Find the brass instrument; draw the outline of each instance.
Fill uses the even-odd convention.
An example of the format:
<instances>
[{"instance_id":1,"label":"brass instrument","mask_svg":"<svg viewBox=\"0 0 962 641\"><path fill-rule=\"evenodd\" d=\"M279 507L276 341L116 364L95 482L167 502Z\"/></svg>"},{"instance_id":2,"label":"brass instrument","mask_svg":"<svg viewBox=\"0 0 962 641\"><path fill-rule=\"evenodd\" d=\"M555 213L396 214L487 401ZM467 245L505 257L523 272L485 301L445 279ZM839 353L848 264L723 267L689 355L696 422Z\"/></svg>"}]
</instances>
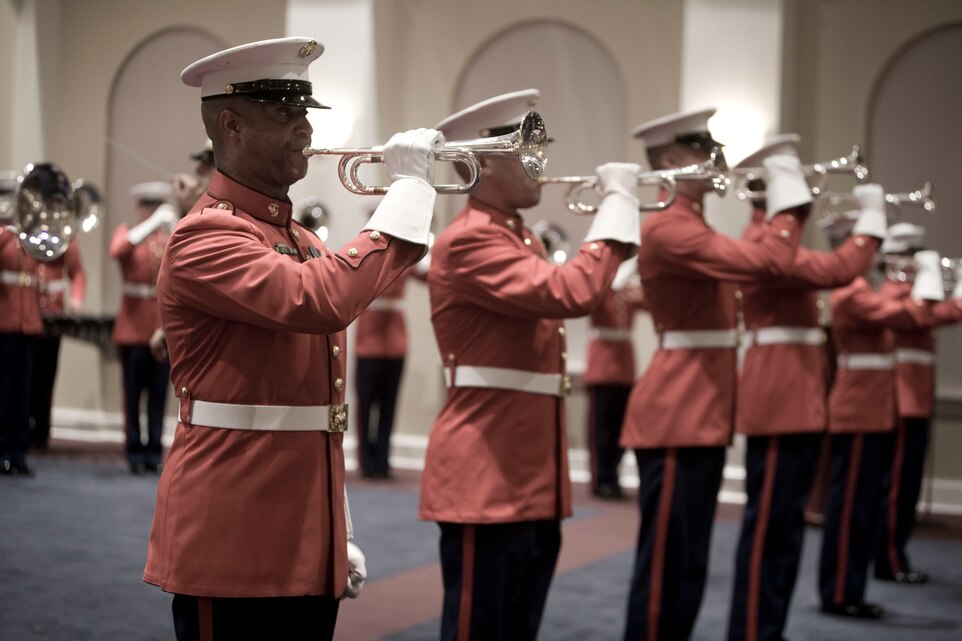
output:
<instances>
[{"instance_id":1,"label":"brass instrument","mask_svg":"<svg viewBox=\"0 0 962 641\"><path fill-rule=\"evenodd\" d=\"M322 241L327 242L329 231L328 225L330 216L327 207L316 197L311 196L305 198L298 202L295 208L294 218L299 222L314 232Z\"/></svg>"},{"instance_id":2,"label":"brass instrument","mask_svg":"<svg viewBox=\"0 0 962 641\"><path fill-rule=\"evenodd\" d=\"M476 155L483 154L517 157L529 178L538 179L543 173L546 162L547 136L544 123L540 115L530 110L524 117L518 130L501 136L469 140L445 142L435 153L435 160L461 163L468 167L469 175L465 183L433 185L438 194L464 194L474 188L480 178L480 162ZM375 148L336 148L332 149L307 147L302 152L307 157L315 155L341 155L338 167L339 179L350 192L362 195L384 195L388 188L383 186L368 186L359 179L358 170L361 164L383 162L383 151Z\"/></svg>"},{"instance_id":3,"label":"brass instrument","mask_svg":"<svg viewBox=\"0 0 962 641\"><path fill-rule=\"evenodd\" d=\"M863 183L868 179L869 171L862 158L859 145L854 145L852 150L848 155L830 161L820 162L802 166L802 170L809 182L813 197L819 197L824 195L829 174L851 174L855 179L857 183ZM749 168L739 168L732 170L732 180L742 185L734 191L736 195L740 200L763 200L767 194L763 191L751 191L747 186L750 181L757 179L765 179L765 171L763 167L751 167Z\"/></svg>"},{"instance_id":4,"label":"brass instrument","mask_svg":"<svg viewBox=\"0 0 962 641\"><path fill-rule=\"evenodd\" d=\"M80 179L73 183L72 203L78 219L78 224L82 232L89 232L98 226L103 216L103 202L99 190L89 182Z\"/></svg>"},{"instance_id":5,"label":"brass instrument","mask_svg":"<svg viewBox=\"0 0 962 641\"><path fill-rule=\"evenodd\" d=\"M828 206L821 214L818 224L822 229L841 223L851 222L853 225L858 215L857 209L861 206L858 201L851 193L831 193L825 192L823 197ZM926 182L922 188L911 192L893 193L885 194L885 202L898 208L904 205L918 206L928 212L934 212L936 208L936 202L932 195L933 189L931 182Z\"/></svg>"},{"instance_id":6,"label":"brass instrument","mask_svg":"<svg viewBox=\"0 0 962 641\"><path fill-rule=\"evenodd\" d=\"M917 266L913 257L908 255L887 255L882 258L882 266L887 279L898 282L913 283L917 272ZM947 295L951 294L955 289L959 281L962 258L954 257L942 257L940 261L944 290Z\"/></svg>"},{"instance_id":7,"label":"brass instrument","mask_svg":"<svg viewBox=\"0 0 962 641\"><path fill-rule=\"evenodd\" d=\"M666 198L652 203L643 203L638 207L642 211L660 211L668 208L675 200L678 180L711 180L714 192L724 197L730 183L726 173L727 167L723 156L717 148L712 150L710 157L707 161L679 168L639 172L638 177L638 185L661 185L668 193ZM598 188L598 176L568 176L566 177L542 177L538 180L543 184L564 184L569 185L565 195L565 203L570 212L580 215L594 215L598 207L585 204L580 198L582 191Z\"/></svg>"}]
</instances>

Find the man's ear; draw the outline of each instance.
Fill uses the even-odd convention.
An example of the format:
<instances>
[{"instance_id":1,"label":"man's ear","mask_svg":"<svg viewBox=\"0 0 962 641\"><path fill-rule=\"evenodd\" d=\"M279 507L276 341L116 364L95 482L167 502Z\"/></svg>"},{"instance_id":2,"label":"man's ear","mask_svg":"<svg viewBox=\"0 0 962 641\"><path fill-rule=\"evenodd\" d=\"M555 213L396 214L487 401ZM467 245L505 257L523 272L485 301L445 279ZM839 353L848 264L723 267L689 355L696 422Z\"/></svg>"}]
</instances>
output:
<instances>
[{"instance_id":1,"label":"man's ear","mask_svg":"<svg viewBox=\"0 0 962 641\"><path fill-rule=\"evenodd\" d=\"M673 144L661 151L658 160L659 167L665 169L678 168L686 166L690 163L679 145Z\"/></svg>"},{"instance_id":2,"label":"man's ear","mask_svg":"<svg viewBox=\"0 0 962 641\"><path fill-rule=\"evenodd\" d=\"M218 121L221 128L225 135L233 138L239 136L243 123L243 119L241 115L230 109L224 108L219 114Z\"/></svg>"}]
</instances>

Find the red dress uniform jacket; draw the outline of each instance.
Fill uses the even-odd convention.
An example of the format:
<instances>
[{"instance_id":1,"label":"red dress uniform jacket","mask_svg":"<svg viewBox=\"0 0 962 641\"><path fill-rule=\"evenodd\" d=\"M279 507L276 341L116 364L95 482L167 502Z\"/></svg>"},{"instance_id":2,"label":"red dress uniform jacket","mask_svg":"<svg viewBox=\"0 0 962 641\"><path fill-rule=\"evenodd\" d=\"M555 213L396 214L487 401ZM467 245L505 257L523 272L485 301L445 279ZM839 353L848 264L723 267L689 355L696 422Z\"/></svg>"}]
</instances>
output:
<instances>
[{"instance_id":1,"label":"red dress uniform jacket","mask_svg":"<svg viewBox=\"0 0 962 641\"><path fill-rule=\"evenodd\" d=\"M136 295L122 292L121 304L114 324L113 339L116 345L147 345L154 332L161 326L157 299L154 291L146 292L156 287L161 260L168 237L166 229L162 227L151 233L147 238L137 245L132 245L126 237L130 227L124 222L115 231L110 242L109 251L111 257L118 261L120 267L124 286L138 288L142 291Z\"/></svg>"},{"instance_id":2,"label":"red dress uniform jacket","mask_svg":"<svg viewBox=\"0 0 962 641\"><path fill-rule=\"evenodd\" d=\"M799 247L791 277L765 283L750 283L741 286L743 322L750 345L746 352L739 378L736 406L736 431L753 436L818 432L827 429L827 398L828 364L824 344L785 343L759 344L757 338L764 335L764 328L795 328L818 332L820 311L817 290L844 286L868 268L879 245L878 240L862 235L848 238L832 252L818 252ZM752 221L743 234L744 240L755 241L764 236L764 210L755 210Z\"/></svg>"},{"instance_id":3,"label":"red dress uniform jacket","mask_svg":"<svg viewBox=\"0 0 962 641\"><path fill-rule=\"evenodd\" d=\"M703 220L700 203L680 194L673 205L663 212L646 217L638 260L647 305L657 331L735 330L734 282L768 281L790 275L803 224L794 213L780 213L767 224L759 238L750 242L718 234ZM731 440L735 407L736 353L735 348L693 348L685 349L657 349L645 374L635 383L628 404L620 442L626 448L726 446Z\"/></svg>"},{"instance_id":4,"label":"red dress uniform jacket","mask_svg":"<svg viewBox=\"0 0 962 641\"><path fill-rule=\"evenodd\" d=\"M65 309L65 293L68 280L70 289L71 298L79 302L83 300L86 281L85 273L82 265L78 248L75 242L69 245L65 253L54 261L37 263L38 283L41 311L44 316L62 314Z\"/></svg>"},{"instance_id":5,"label":"red dress uniform jacket","mask_svg":"<svg viewBox=\"0 0 962 641\"><path fill-rule=\"evenodd\" d=\"M896 330L894 335L897 359L896 372L897 400L898 416L904 417L931 418L934 409L935 364L925 364L898 357L905 350L931 355L934 360L935 342L934 330L930 328ZM932 305L933 321L938 325L949 324L962 321L962 302L954 299ZM898 298L908 295L912 287L911 283L886 280L879 289L885 295Z\"/></svg>"},{"instance_id":6,"label":"red dress uniform jacket","mask_svg":"<svg viewBox=\"0 0 962 641\"><path fill-rule=\"evenodd\" d=\"M576 256L560 268L547 263L541 241L524 226L521 217L471 200L439 237L434 246L428 280L434 330L444 366L451 376L459 366L491 367L564 375L567 354L563 318L586 315L599 301L625 257L623 244L596 241L584 244ZM420 517L425 520L479 524L562 518L571 514L571 492L568 469L564 404L563 397L505 389L458 387L456 377L430 435L421 490Z\"/></svg>"},{"instance_id":7,"label":"red dress uniform jacket","mask_svg":"<svg viewBox=\"0 0 962 641\"><path fill-rule=\"evenodd\" d=\"M346 375L345 328L372 300L420 256L422 247L365 231L338 252L328 252L316 235L291 221L291 203L267 197L215 172L207 191L172 233L157 282L161 313L170 353L172 383L181 403L181 419L160 481L144 579L170 592L204 596L249 597L341 594L347 581L343 435L320 424L317 431L269 431L214 428L190 423L191 404L197 400L238 405L317 406L343 404Z\"/></svg>"},{"instance_id":8,"label":"red dress uniform jacket","mask_svg":"<svg viewBox=\"0 0 962 641\"><path fill-rule=\"evenodd\" d=\"M635 379L635 358L633 344L630 337L636 311L644 309L641 293L638 288L629 287L617 291L610 289L606 292L600 303L590 314L590 339L587 352L587 363L583 381L585 385L631 385Z\"/></svg>"},{"instance_id":9,"label":"red dress uniform jacket","mask_svg":"<svg viewBox=\"0 0 962 641\"><path fill-rule=\"evenodd\" d=\"M0 226L0 271L3 277L0 281L0 332L30 335L41 335L43 328L37 284L37 262L26 254L18 238L17 234L12 228Z\"/></svg>"},{"instance_id":10,"label":"red dress uniform jacket","mask_svg":"<svg viewBox=\"0 0 962 641\"><path fill-rule=\"evenodd\" d=\"M833 321L833 340L840 363L851 355L868 354L888 355L894 359L894 334L891 330L915 330L933 327L934 321L930 303L909 298L906 292L876 292L864 277L860 276L849 285L834 290L830 297ZM894 367L890 369L850 369L839 366L829 397L829 431L835 433L873 433L893 430L896 423L896 392Z\"/></svg>"}]
</instances>

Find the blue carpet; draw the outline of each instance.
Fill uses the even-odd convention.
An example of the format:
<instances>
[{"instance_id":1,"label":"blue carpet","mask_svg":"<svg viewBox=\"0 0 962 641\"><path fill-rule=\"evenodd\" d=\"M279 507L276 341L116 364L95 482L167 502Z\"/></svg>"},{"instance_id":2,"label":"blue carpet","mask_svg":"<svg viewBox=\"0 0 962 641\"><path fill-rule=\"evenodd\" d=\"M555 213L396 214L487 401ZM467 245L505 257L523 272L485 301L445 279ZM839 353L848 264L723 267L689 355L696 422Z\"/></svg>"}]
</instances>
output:
<instances>
[{"instance_id":1,"label":"blue carpet","mask_svg":"<svg viewBox=\"0 0 962 641\"><path fill-rule=\"evenodd\" d=\"M31 459L38 473L35 478L0 478L0 635L0 641L172 641L170 596L141 581L157 477L130 475L118 457L117 462L81 460L62 456L38 456ZM918 537L910 549L916 565L932 573L933 581L923 586L870 582L868 598L886 606L890 614L883 622L855 622L821 615L817 610L815 569L820 541L819 529L811 529L807 534L801 575L786 637L798 641L844 640L863 641L957 641L962 638L962 542ZM621 638L632 552L621 552L555 577L540 634L542 641L607 641ZM417 495L388 485L381 487L354 485L350 489L355 528L368 557L372 582L437 560L437 525L416 520ZM737 522L721 519L715 525L709 581L694 640L724 640ZM439 623L435 620L392 634L382 641L429 641L437 638ZM596 514L589 505L576 508L578 519Z\"/></svg>"}]
</instances>

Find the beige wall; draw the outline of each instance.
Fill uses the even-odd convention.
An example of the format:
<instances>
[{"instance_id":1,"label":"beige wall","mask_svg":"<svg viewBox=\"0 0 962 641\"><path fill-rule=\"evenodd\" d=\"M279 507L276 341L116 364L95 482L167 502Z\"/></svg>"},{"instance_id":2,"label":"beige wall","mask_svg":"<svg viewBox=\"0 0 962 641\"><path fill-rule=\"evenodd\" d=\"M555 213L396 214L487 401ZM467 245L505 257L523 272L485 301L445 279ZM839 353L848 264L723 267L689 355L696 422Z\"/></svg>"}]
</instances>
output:
<instances>
[{"instance_id":1,"label":"beige wall","mask_svg":"<svg viewBox=\"0 0 962 641\"><path fill-rule=\"evenodd\" d=\"M17 29L19 17L19 3L14 0L1 0L0 5L0 86L7 88L0 92L0 164L1 170L13 169L13 159L9 156L12 142L13 84L15 61L14 57Z\"/></svg>"},{"instance_id":2,"label":"beige wall","mask_svg":"<svg viewBox=\"0 0 962 641\"><path fill-rule=\"evenodd\" d=\"M682 40L687 12L707 3L660 0L373 0L379 139L399 129L431 124L453 110L459 79L473 53L505 29L527 20L550 20L571 23L605 44L627 82L624 129L679 108L683 68ZM107 162L107 105L114 76L132 50L155 32L177 25L198 27L230 45L284 34L285 1L211 0L200 4L191 0L98 0L96 2L60 2L59 37L45 42L57 55L48 63L57 75L42 85L59 96L45 116L50 155L72 175L103 184ZM962 17L962 3L954 0L784 0L786 19L783 35L781 129L803 135L802 155L809 160L835 157L866 135L866 116L872 88L890 56L917 33ZM442 392L437 381L437 357L427 311L427 295L421 284L409 286L411 337L410 373L402 388L400 434L421 438L428 432ZM105 383L94 350L65 342L62 380L94 380L94 386ZM20 5L31 0L1 0L0 13L0 78L9 79L14 65L9 56ZM103 303L96 275L106 269L101 231L80 240L92 277L88 311L99 311ZM83 393L84 386L58 386L58 409L78 408L117 411L112 402L105 405L102 389ZM939 433L936 472L949 480L962 478L961 441ZM11 141L10 94L0 91L0 150ZM572 432L581 433L583 400L575 397L569 413ZM725 58L726 47L718 46L709 55ZM441 203L439 216L449 216L451 205ZM732 3L739 11L752 3ZM725 0L717 0L712 10L725 6ZM955 502L962 506L962 491Z\"/></svg>"}]
</instances>

